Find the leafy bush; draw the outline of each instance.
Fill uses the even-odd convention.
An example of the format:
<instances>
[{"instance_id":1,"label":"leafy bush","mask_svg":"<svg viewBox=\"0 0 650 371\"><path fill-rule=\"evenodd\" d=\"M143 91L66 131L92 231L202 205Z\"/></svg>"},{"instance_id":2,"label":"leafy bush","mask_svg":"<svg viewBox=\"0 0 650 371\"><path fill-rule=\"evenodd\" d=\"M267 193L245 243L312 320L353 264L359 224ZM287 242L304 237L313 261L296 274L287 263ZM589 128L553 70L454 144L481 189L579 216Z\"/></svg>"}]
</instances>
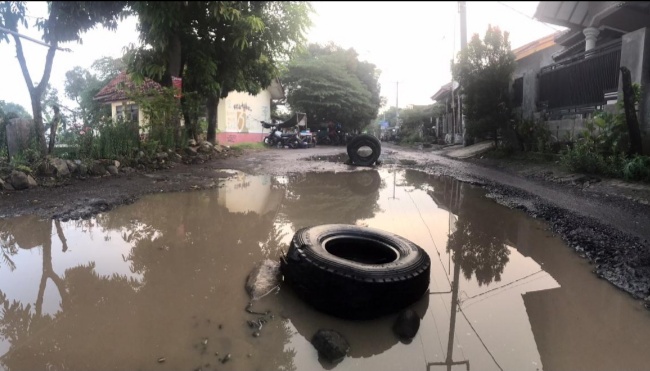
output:
<instances>
[{"instance_id":1,"label":"leafy bush","mask_svg":"<svg viewBox=\"0 0 650 371\"><path fill-rule=\"evenodd\" d=\"M561 160L562 164L572 171L594 174L601 174L613 177L621 177L625 158L622 154L604 155L594 150L593 144L585 141L581 141L575 145L572 149L568 149L566 153L561 156Z\"/></svg>"},{"instance_id":2,"label":"leafy bush","mask_svg":"<svg viewBox=\"0 0 650 371\"><path fill-rule=\"evenodd\" d=\"M26 174L31 175L33 171L29 166L21 164L14 167L15 170L23 172Z\"/></svg>"},{"instance_id":3,"label":"leafy bush","mask_svg":"<svg viewBox=\"0 0 650 371\"><path fill-rule=\"evenodd\" d=\"M553 151L552 140L552 135L547 125L543 121L535 120L525 119L523 120L515 120L514 125L515 134L519 143L519 149L528 152L538 152L547 153Z\"/></svg>"},{"instance_id":4,"label":"leafy bush","mask_svg":"<svg viewBox=\"0 0 650 371\"><path fill-rule=\"evenodd\" d=\"M104 158L111 159L130 158L139 148L139 130L137 122L124 121L122 120L115 121L110 120L99 126L97 132L97 136L92 148L94 158Z\"/></svg>"},{"instance_id":5,"label":"leafy bush","mask_svg":"<svg viewBox=\"0 0 650 371\"><path fill-rule=\"evenodd\" d=\"M599 111L595 113L592 119L586 122L586 130L583 132L584 140L590 143L594 151L607 156L616 154L626 152L629 147L628 131L626 125L624 115L617 113L617 114Z\"/></svg>"},{"instance_id":6,"label":"leafy bush","mask_svg":"<svg viewBox=\"0 0 650 371\"><path fill-rule=\"evenodd\" d=\"M635 156L635 157L627 161L623 167L623 175L626 180L643 181L650 182L650 157L646 156Z\"/></svg>"}]
</instances>

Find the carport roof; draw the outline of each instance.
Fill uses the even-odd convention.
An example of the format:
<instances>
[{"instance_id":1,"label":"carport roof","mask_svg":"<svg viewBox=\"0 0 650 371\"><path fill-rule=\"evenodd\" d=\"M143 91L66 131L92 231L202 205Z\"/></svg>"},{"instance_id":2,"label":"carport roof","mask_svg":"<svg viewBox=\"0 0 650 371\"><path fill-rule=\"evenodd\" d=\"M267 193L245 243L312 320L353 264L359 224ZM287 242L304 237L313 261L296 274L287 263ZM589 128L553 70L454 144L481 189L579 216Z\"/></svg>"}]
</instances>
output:
<instances>
[{"instance_id":1,"label":"carport roof","mask_svg":"<svg viewBox=\"0 0 650 371\"><path fill-rule=\"evenodd\" d=\"M589 27L607 28L625 33L634 31L640 28L650 26L650 1L627 2L623 1L540 1L533 18L544 22L574 29L583 29Z\"/></svg>"}]
</instances>

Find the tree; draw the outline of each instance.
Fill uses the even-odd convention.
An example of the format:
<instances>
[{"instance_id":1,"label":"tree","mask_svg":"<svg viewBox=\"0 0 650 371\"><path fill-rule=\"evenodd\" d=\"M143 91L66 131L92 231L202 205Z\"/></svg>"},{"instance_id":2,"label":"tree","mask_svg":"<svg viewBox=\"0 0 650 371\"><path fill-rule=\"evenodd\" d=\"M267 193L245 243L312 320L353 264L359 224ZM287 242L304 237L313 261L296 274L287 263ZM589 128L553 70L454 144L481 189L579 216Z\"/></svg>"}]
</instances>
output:
<instances>
[{"instance_id":1,"label":"tree","mask_svg":"<svg viewBox=\"0 0 650 371\"><path fill-rule=\"evenodd\" d=\"M32 117L24 107L18 104L10 102L5 102L4 100L0 100L0 110L6 115L10 113L14 113L19 118L31 119Z\"/></svg>"},{"instance_id":2,"label":"tree","mask_svg":"<svg viewBox=\"0 0 650 371\"><path fill-rule=\"evenodd\" d=\"M117 25L117 19L126 3L118 1L103 1L95 2L73 1L49 1L48 6L49 14L47 18L37 20L35 25L42 33L43 40L50 45L46 57L44 70L39 82L35 84L27 67L27 62L20 37L14 34L13 39L15 44L17 57L25 81L30 94L37 141L40 152L44 156L46 152L41 100L49 81L55 54L60 44L72 41L81 42L81 34L93 28L98 24L110 29L115 29ZM0 26L18 33L18 25L28 28L25 2L2 1L0 5ZM9 42L8 34L0 32L0 39Z\"/></svg>"},{"instance_id":3,"label":"tree","mask_svg":"<svg viewBox=\"0 0 650 371\"><path fill-rule=\"evenodd\" d=\"M466 49L459 53L457 62L452 67L453 77L461 82L461 90L464 95L463 110L467 123L467 135L474 137L483 137L490 134L497 145L499 132L508 129L508 123L511 117L511 106L509 94L509 86L515 67L515 59L510 47L509 32L502 32L499 28L489 25L483 40L479 38L478 34L474 34Z\"/></svg>"},{"instance_id":4,"label":"tree","mask_svg":"<svg viewBox=\"0 0 650 371\"><path fill-rule=\"evenodd\" d=\"M57 132L59 125L63 122L67 122L67 117L64 117L61 112L61 104L58 95L58 90L49 84L48 84L43 94L41 102L42 112L44 124L49 124L49 138L48 153L52 153L55 144Z\"/></svg>"},{"instance_id":5,"label":"tree","mask_svg":"<svg viewBox=\"0 0 650 371\"><path fill-rule=\"evenodd\" d=\"M213 142L216 137L216 108L218 100L234 90L243 91L254 94L267 87L278 74L276 63L289 57L304 40L304 33L310 22L308 15L312 8L308 2L269 1L265 2L208 1L180 2L132 2L131 6L140 19L140 46L131 48L129 52L129 67L136 77L145 76L160 82L165 86L171 86L171 76L183 77L183 94L193 92L204 98L208 113L208 139ZM191 112L195 107L195 99L183 100L183 111L189 131L193 129ZM196 133L188 133L191 137Z\"/></svg>"},{"instance_id":6,"label":"tree","mask_svg":"<svg viewBox=\"0 0 650 371\"><path fill-rule=\"evenodd\" d=\"M432 121L434 112L434 105L419 106L415 106L406 109L399 115L402 122L400 129L404 138L408 141L420 141L424 139L424 137L430 134L430 130L433 125Z\"/></svg>"},{"instance_id":7,"label":"tree","mask_svg":"<svg viewBox=\"0 0 650 371\"><path fill-rule=\"evenodd\" d=\"M93 62L91 66L91 70L87 70L78 66L66 72L65 89L65 93L68 98L75 101L79 107L76 113L81 119L84 126L94 126L103 117L111 115L109 106L98 102L94 100L94 96L109 82L125 69L125 64L120 58L103 57Z\"/></svg>"},{"instance_id":8,"label":"tree","mask_svg":"<svg viewBox=\"0 0 650 371\"><path fill-rule=\"evenodd\" d=\"M514 214L507 208L497 208L477 190L453 179L439 177L415 171L407 171L404 176L405 183L418 189L425 190L440 208L447 210L457 216L457 220L454 226L455 231L450 233L447 245L447 252L452 254L453 262L460 267L466 279L470 279L474 275L479 286L488 285L494 281L499 281L506 265L509 261L510 250L506 244L506 240L515 240L517 224L512 221ZM485 219L485 215L493 216Z\"/></svg>"},{"instance_id":9,"label":"tree","mask_svg":"<svg viewBox=\"0 0 650 371\"><path fill-rule=\"evenodd\" d=\"M346 50L333 44L323 46L311 44L307 53L289 64L283 80L287 87L287 103L295 110L306 112L309 122L320 123L328 121L340 122L349 130L361 129L367 125L375 118L382 103L380 95L380 85L378 81L380 72L373 63L358 60L358 55L353 48Z\"/></svg>"}]
</instances>

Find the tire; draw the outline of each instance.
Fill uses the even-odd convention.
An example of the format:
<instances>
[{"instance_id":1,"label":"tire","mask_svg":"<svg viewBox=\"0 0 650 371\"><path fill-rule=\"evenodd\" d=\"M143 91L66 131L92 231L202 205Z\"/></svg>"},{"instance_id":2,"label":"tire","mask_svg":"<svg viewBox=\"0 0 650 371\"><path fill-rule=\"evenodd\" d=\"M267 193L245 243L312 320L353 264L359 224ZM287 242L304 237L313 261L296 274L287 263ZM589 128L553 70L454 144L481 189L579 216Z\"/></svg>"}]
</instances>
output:
<instances>
[{"instance_id":1,"label":"tire","mask_svg":"<svg viewBox=\"0 0 650 371\"><path fill-rule=\"evenodd\" d=\"M361 134L352 139L347 146L347 152L352 164L362 166L372 166L378 159L381 153L381 144L378 139L373 136L366 134ZM367 146L373 151L369 156L364 156L358 152L359 149Z\"/></svg>"},{"instance_id":2,"label":"tire","mask_svg":"<svg viewBox=\"0 0 650 371\"><path fill-rule=\"evenodd\" d=\"M301 299L320 311L345 319L370 319L396 312L419 300L428 289L430 273L430 258L422 248L400 236L379 230L351 225L332 224L303 228L295 233L287 254L281 261L281 270L285 281Z\"/></svg>"},{"instance_id":3,"label":"tire","mask_svg":"<svg viewBox=\"0 0 650 371\"><path fill-rule=\"evenodd\" d=\"M348 184L349 188L356 194L363 195L367 195L372 194L378 192L381 185L381 177L379 173L375 170L366 170L362 171L357 171L349 173Z\"/></svg>"}]
</instances>

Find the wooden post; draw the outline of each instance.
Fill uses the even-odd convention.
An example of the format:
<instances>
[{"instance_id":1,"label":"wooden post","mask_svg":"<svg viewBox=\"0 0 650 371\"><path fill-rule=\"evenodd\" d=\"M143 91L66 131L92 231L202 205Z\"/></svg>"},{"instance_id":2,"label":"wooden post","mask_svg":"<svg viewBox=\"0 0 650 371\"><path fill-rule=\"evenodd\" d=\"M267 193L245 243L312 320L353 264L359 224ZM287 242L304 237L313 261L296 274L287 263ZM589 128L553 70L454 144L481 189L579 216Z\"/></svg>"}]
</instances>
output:
<instances>
[{"instance_id":1,"label":"wooden post","mask_svg":"<svg viewBox=\"0 0 650 371\"><path fill-rule=\"evenodd\" d=\"M623 99L626 121L629 133L630 143L630 147L628 153L629 156L642 154L642 145L641 134L638 119L636 112L635 106L634 91L632 86L630 70L626 66L621 66L620 69L622 75Z\"/></svg>"}]
</instances>

